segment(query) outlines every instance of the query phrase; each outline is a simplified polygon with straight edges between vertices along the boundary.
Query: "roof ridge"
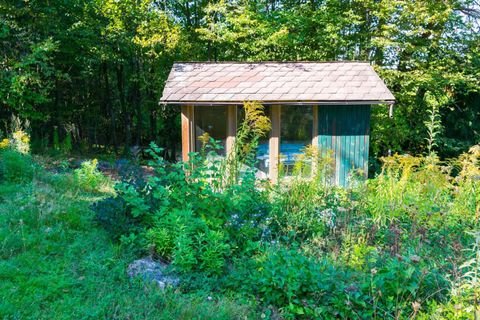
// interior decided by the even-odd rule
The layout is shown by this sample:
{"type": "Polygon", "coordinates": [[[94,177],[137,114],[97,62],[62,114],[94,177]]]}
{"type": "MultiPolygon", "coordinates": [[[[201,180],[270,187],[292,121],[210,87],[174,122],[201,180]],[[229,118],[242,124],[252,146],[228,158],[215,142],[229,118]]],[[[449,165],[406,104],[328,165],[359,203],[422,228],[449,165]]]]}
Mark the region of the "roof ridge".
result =
{"type": "Polygon", "coordinates": [[[300,64],[302,63],[311,64],[315,63],[316,64],[336,64],[359,63],[363,63],[371,65],[371,63],[367,61],[357,60],[350,60],[346,61],[174,61],[174,64],[270,64],[289,64],[296,63],[300,64]]]}

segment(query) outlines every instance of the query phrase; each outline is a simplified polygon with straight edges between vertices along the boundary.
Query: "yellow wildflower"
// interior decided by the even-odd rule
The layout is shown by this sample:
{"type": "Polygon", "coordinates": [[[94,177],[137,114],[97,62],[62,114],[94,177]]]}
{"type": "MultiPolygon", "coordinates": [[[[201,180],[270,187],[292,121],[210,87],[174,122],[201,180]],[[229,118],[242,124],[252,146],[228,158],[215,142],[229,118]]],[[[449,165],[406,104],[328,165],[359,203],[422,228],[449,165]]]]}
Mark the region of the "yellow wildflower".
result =
{"type": "Polygon", "coordinates": [[[0,149],[4,149],[8,147],[10,143],[9,139],[6,138],[1,141],[0,142],[0,149]]]}
{"type": "Polygon", "coordinates": [[[210,136],[208,132],[204,132],[201,136],[198,137],[198,139],[202,144],[202,148],[203,148],[207,145],[210,140],[210,136]]]}
{"type": "Polygon", "coordinates": [[[30,149],[30,144],[29,146],[30,139],[29,135],[25,132],[22,130],[16,130],[12,135],[12,139],[11,143],[12,147],[16,149],[19,152],[25,154],[29,153],[30,149]]]}
{"type": "Polygon", "coordinates": [[[26,144],[28,144],[30,141],[30,139],[28,135],[25,135],[21,137],[21,141],[26,144]]]}

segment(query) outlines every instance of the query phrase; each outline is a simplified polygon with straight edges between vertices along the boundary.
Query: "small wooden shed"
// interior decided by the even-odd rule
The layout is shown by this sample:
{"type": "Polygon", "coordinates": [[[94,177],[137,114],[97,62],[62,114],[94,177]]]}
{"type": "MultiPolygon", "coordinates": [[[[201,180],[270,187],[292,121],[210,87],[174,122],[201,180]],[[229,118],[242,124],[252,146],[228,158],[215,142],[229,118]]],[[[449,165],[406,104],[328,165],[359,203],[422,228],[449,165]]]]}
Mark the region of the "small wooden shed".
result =
{"type": "Polygon", "coordinates": [[[160,104],[181,106],[182,136],[182,158],[187,161],[189,152],[198,151],[200,147],[199,136],[206,132],[215,139],[220,140],[227,154],[232,148],[238,124],[242,115],[242,106],[245,101],[257,101],[264,106],[272,124],[270,136],[260,143],[257,155],[259,172],[264,172],[266,177],[276,181],[279,166],[288,167],[305,146],[311,144],[323,150],[332,149],[335,162],[335,184],[346,186],[351,169],[363,169],[366,175],[368,168],[368,161],[371,105],[380,104],[394,104],[394,97],[369,63],[361,62],[272,62],[250,63],[222,62],[216,63],[205,62],[185,63],[173,64],[160,104]]]}

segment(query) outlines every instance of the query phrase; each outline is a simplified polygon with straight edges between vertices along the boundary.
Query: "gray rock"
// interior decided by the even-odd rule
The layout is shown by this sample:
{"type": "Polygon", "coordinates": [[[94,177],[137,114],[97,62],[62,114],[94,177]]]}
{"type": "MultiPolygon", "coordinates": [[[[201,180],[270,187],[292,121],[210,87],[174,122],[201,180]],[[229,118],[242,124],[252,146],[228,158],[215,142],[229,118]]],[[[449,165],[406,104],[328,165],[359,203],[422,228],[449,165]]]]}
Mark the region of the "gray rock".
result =
{"type": "Polygon", "coordinates": [[[179,285],[179,278],[172,275],[167,275],[165,272],[167,265],[160,262],[155,261],[150,257],[146,257],[134,261],[129,265],[127,269],[127,273],[131,278],[138,277],[142,279],[146,282],[154,282],[163,290],[167,287],[175,287],[179,285]]]}

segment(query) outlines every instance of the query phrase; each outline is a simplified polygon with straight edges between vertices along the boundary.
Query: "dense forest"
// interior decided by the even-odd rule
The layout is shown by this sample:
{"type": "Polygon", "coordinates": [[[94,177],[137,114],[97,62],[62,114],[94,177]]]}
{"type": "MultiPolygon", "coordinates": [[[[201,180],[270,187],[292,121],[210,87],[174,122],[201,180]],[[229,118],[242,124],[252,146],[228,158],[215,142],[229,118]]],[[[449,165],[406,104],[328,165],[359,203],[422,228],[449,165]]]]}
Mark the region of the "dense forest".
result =
{"type": "Polygon", "coordinates": [[[409,319],[480,319],[480,0],[0,0],[0,319],[409,319]],[[199,148],[184,161],[171,161],[179,154],[180,122],[179,109],[158,104],[173,62],[180,61],[369,61],[396,98],[392,118],[387,104],[372,107],[370,178],[365,182],[363,170],[350,170],[346,187],[331,184],[336,174],[336,158],[313,145],[304,148],[291,166],[292,176],[280,167],[277,181],[262,178],[256,166],[259,142],[277,127],[258,102],[245,102],[231,151],[224,157],[217,157],[221,145],[207,134],[200,135],[199,148]]]}
{"type": "Polygon", "coordinates": [[[477,0],[414,1],[408,0],[245,0],[220,1],[194,0],[45,0],[37,1],[5,0],[0,5],[0,108],[1,130],[6,133],[12,114],[30,122],[33,152],[51,149],[82,152],[99,150],[123,153],[134,145],[146,146],[151,140],[175,153],[180,135],[178,110],[161,107],[158,102],[173,61],[320,61],[359,60],[371,62],[397,98],[394,119],[389,119],[387,107],[375,107],[372,134],[372,157],[383,155],[388,151],[420,153],[425,151],[427,133],[424,124],[434,114],[441,117],[443,129],[437,139],[441,157],[456,156],[480,140],[480,61],[479,4],[477,0]]]}

